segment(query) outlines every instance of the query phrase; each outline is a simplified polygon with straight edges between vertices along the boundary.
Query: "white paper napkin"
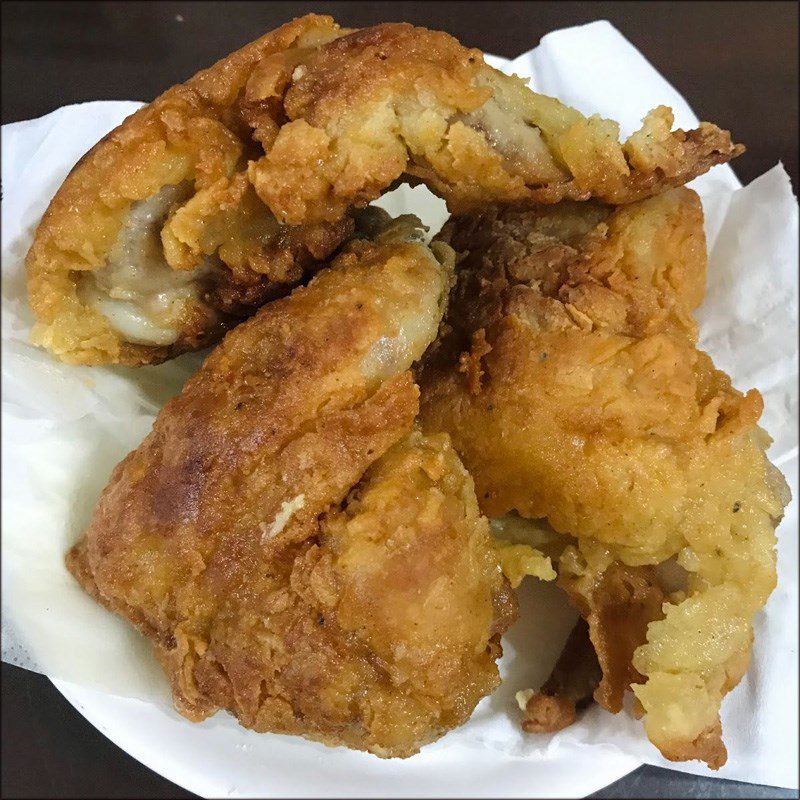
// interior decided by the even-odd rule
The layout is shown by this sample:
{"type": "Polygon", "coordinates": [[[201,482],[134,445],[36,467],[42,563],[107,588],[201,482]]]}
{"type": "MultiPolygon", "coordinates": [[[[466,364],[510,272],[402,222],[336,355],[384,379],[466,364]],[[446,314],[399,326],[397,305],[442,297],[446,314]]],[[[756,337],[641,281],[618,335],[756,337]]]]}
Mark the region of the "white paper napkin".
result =
{"type": "MultiPolygon", "coordinates": [[[[127,102],[94,102],[61,108],[41,119],[2,126],[2,296],[3,533],[2,546],[3,660],[114,694],[168,703],[166,684],[143,639],[84,595],[63,566],[63,553],[80,535],[114,464],[143,438],[159,408],[201,361],[201,354],[187,355],[165,365],[142,368],[81,368],[62,365],[27,343],[32,318],[25,301],[23,260],[39,217],[71,167],[86,150],[139,105],[127,102]]],[[[528,581],[522,593],[523,618],[507,637],[502,688],[481,703],[469,723],[443,740],[455,770],[475,747],[496,750],[498,758],[543,761],[575,746],[621,750],[646,762],[696,773],[789,787],[798,787],[798,654],[797,499],[793,500],[779,529],[779,585],[757,621],[753,663],[741,685],[724,701],[723,721],[730,762],[716,774],[697,764],[666,763],[646,740],[640,722],[593,707],[574,726],[552,736],[525,735],[519,730],[513,692],[545,679],[575,617],[553,587],[528,581]]],[[[786,174],[779,165],[742,190],[731,168],[718,167],[692,184],[703,197],[710,251],[708,297],[700,312],[702,344],[741,389],[757,386],[765,397],[764,424],[776,441],[769,453],[798,497],[797,205],[786,174]]],[[[662,103],[673,106],[677,124],[687,128],[697,124],[692,110],[664,78],[607,22],[598,22],[549,34],[539,46],[501,68],[532,78],[534,87],[582,110],[618,119],[627,136],[650,108],[662,103]]],[[[425,190],[402,188],[381,201],[393,213],[413,211],[436,229],[446,217],[442,204],[425,190]]]]}

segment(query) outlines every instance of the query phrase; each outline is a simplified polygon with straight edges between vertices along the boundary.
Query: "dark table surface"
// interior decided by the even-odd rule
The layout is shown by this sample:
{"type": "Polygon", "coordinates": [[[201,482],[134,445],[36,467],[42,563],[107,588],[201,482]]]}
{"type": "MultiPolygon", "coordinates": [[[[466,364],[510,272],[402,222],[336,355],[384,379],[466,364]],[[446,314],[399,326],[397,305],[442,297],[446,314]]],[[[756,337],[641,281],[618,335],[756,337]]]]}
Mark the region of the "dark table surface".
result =
{"type": "MultiPolygon", "coordinates": [[[[6,2],[2,4],[2,123],[32,118],[69,103],[101,99],[149,100],[168,87],[288,19],[310,11],[332,14],[340,23],[354,27],[395,19],[450,31],[465,43],[510,58],[530,48],[548,31],[605,17],[618,27],[688,100],[700,117],[730,129],[749,148],[734,167],[745,183],[781,161],[798,187],[798,4],[780,3],[562,2],[292,2],[228,3],[124,2],[6,2]]],[[[2,664],[2,797],[193,797],[141,765],[102,736],[73,709],[46,678],[2,664]]],[[[644,766],[596,795],[600,797],[797,797],[797,792],[699,778],[644,766]]]]}

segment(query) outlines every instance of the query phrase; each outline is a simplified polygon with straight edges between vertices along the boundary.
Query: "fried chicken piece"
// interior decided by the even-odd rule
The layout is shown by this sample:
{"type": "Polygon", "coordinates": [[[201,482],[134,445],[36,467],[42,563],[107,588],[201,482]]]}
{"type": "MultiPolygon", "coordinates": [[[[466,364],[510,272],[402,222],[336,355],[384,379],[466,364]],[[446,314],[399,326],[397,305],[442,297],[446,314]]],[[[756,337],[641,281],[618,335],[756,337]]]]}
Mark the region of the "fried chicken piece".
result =
{"type": "Polygon", "coordinates": [[[86,154],[67,177],[41,221],[27,259],[29,298],[38,321],[32,338],[67,363],[147,365],[208,344],[267,301],[283,295],[326,260],[353,231],[352,213],[404,177],[426,183],[458,210],[497,200],[555,201],[563,197],[586,198],[593,194],[620,203],[681,183],[740,152],[726,132],[706,123],[696,131],[670,133],[671,115],[667,108],[650,112],[641,131],[619,146],[617,124],[595,117],[587,119],[553,99],[534,94],[521,81],[488,68],[478,51],[465,48],[449,35],[403,24],[381,25],[354,32],[339,28],[330,17],[307,15],[268,34],[165,93],[126,120],[86,154]]]}
{"type": "Polygon", "coordinates": [[[83,364],[116,363],[135,365],[159,362],[184,351],[202,347],[219,338],[227,328],[266,301],[289,292],[310,268],[328,257],[352,230],[352,221],[345,215],[335,222],[285,229],[258,199],[246,176],[247,161],[263,153],[253,141],[240,106],[241,94],[254,68],[271,54],[316,46],[343,33],[330,18],[310,15],[271,32],[170,90],[134,114],[97,144],[75,166],[51,202],[37,230],[27,258],[29,302],[38,320],[32,339],[65,361],[83,364]]]}
{"type": "MultiPolygon", "coordinates": [[[[607,708],[618,708],[621,691],[629,681],[644,710],[647,735],[668,759],[701,758],[714,768],[725,762],[718,711],[723,696],[739,682],[749,660],[753,615],[763,606],[775,584],[775,527],[789,498],[785,481],[764,455],[770,439],[757,425],[763,402],[755,389],[742,395],[697,347],[697,329],[690,312],[702,301],[706,263],[702,208],[695,193],[680,188],[619,209],[592,203],[526,210],[489,208],[480,216],[451,220],[440,237],[463,255],[442,336],[422,369],[422,421],[432,430],[447,430],[475,481],[482,512],[495,517],[514,510],[523,517],[544,518],[558,531],[578,537],[568,569],[577,577],[572,592],[590,621],[602,621],[612,599],[618,621],[629,612],[628,641],[608,619],[591,634],[608,686],[607,708]],[[686,572],[685,590],[665,591],[670,600],[655,614],[658,601],[640,570],[672,561],[686,572]],[[636,569],[644,583],[628,593],[606,592],[609,571],[636,569]]],[[[556,567],[565,581],[567,548],[556,567]]]]}
{"type": "Polygon", "coordinates": [[[247,83],[246,96],[256,137],[264,144],[266,155],[250,166],[248,174],[259,195],[281,221],[293,224],[339,220],[350,206],[367,203],[404,176],[424,182],[458,214],[481,208],[488,202],[523,201],[553,203],[565,198],[583,200],[593,196],[614,203],[630,202],[681,184],[744,151],[732,143],[729,133],[705,122],[693,132],[671,131],[673,113],[663,105],[648,113],[641,130],[620,145],[618,123],[595,116],[587,118],[555,99],[532,92],[523,80],[488,67],[479,50],[466,48],[448,34],[400,23],[384,24],[351,32],[300,55],[291,50],[265,59],[247,83]],[[281,103],[288,122],[276,127],[274,105],[281,103]]]}
{"type": "Polygon", "coordinates": [[[269,305],[226,336],[176,398],[165,406],[143,444],[116,467],[85,535],[68,556],[69,569],[98,600],[133,623],[149,639],[170,680],[177,709],[192,721],[225,708],[253,730],[299,734],[330,744],[342,744],[384,756],[407,756],[467,719],[478,701],[498,684],[499,639],[517,611],[490,544],[487,520],[480,515],[472,481],[444,435],[424,436],[413,428],[419,392],[408,369],[435,336],[451,280],[453,253],[441,243],[430,249],[416,240],[422,233],[406,218],[369,240],[354,242],[307,286],[269,305]]]}

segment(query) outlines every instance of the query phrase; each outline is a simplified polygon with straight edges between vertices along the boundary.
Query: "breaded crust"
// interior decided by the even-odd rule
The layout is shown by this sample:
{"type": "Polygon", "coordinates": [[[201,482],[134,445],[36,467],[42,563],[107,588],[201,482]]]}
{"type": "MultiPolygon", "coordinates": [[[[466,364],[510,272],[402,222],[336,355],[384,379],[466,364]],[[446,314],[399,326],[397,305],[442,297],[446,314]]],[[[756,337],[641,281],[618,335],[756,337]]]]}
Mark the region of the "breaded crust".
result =
{"type": "Polygon", "coordinates": [[[442,332],[421,369],[423,427],[447,431],[474,478],[482,511],[493,517],[515,512],[530,519],[546,519],[553,528],[578,539],[558,559],[559,580],[585,617],[604,675],[595,697],[612,712],[620,709],[622,694],[630,685],[644,710],[647,735],[667,758],[700,758],[716,769],[726,760],[718,714],[722,697],[738,683],[749,663],[753,618],[775,586],[775,527],[789,498],[784,480],[764,455],[770,439],[757,425],[763,403],[756,389],[742,394],[697,346],[697,328],[691,314],[703,298],[706,256],[700,200],[689,189],[677,189],[647,200],[617,208],[588,203],[533,209],[488,209],[479,216],[453,219],[440,236],[460,253],[456,284],[442,332]],[[671,565],[683,577],[678,586],[666,588],[651,570],[671,565]]]}
{"type": "Polygon", "coordinates": [[[267,114],[263,126],[254,114],[256,137],[265,143],[266,155],[250,167],[249,176],[258,193],[280,220],[291,224],[338,219],[350,206],[368,203],[403,175],[423,182],[447,201],[450,211],[463,214],[492,202],[554,203],[564,199],[584,200],[592,197],[613,203],[631,202],[677,186],[744,151],[726,132],[707,122],[694,131],[671,131],[672,112],[660,106],[647,115],[643,128],[621,145],[617,123],[594,116],[587,118],[553,98],[533,93],[522,80],[490,68],[479,51],[464,47],[450,35],[401,23],[386,23],[350,33],[311,51],[298,60],[293,53],[278,54],[253,74],[245,95],[254,109],[264,99],[266,109],[281,101],[288,122],[276,128],[273,114],[267,114]]]}
{"type": "Polygon", "coordinates": [[[229,333],[178,395],[163,408],[146,440],[114,470],[86,533],[66,558],[70,570],[91,594],[147,635],[171,682],[176,708],[193,721],[226,708],[246,727],[305,736],[389,756],[407,756],[468,718],[477,702],[496,686],[500,636],[513,621],[517,605],[501,573],[469,476],[444,435],[426,436],[412,429],[418,409],[418,390],[408,368],[435,336],[450,283],[452,253],[439,245],[436,258],[401,222],[368,241],[355,242],[307,286],[270,304],[229,333]]]}

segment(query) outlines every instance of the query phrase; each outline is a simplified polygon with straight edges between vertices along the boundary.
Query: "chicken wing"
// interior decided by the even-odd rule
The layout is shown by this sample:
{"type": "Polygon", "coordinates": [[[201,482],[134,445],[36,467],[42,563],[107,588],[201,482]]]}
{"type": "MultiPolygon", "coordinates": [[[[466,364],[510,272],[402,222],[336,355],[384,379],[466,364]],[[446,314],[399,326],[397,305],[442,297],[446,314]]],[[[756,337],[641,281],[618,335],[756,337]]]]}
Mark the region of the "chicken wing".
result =
{"type": "Polygon", "coordinates": [[[497,210],[450,221],[440,237],[463,255],[443,334],[422,369],[422,420],[430,430],[447,430],[475,481],[482,510],[491,517],[514,512],[532,519],[545,518],[556,531],[577,537],[558,557],[559,579],[585,616],[605,677],[596,696],[611,710],[619,710],[622,692],[630,683],[645,713],[647,733],[667,759],[701,758],[716,768],[726,760],[719,720],[721,697],[737,684],[749,663],[753,615],[763,606],[775,584],[774,529],[789,498],[784,480],[764,455],[770,439],[757,425],[763,403],[757,390],[741,394],[697,346],[697,328],[690,312],[702,301],[707,263],[700,199],[689,189],[676,189],[650,199],[616,208],[595,203],[564,203],[550,208],[497,210]]]}
{"type": "Polygon", "coordinates": [[[247,728],[301,735],[386,756],[407,756],[468,718],[477,702],[498,683],[499,638],[516,615],[515,598],[503,577],[469,478],[445,435],[426,436],[413,428],[419,394],[409,369],[436,335],[452,276],[453,253],[445,244],[426,247],[412,217],[388,224],[382,215],[372,219],[374,239],[354,241],[306,287],[270,304],[227,335],[177,397],[164,406],[145,442],[116,467],[84,536],[67,557],[70,570],[96,599],[134,624],[149,639],[170,680],[176,708],[193,721],[227,708],[247,728]]]}

